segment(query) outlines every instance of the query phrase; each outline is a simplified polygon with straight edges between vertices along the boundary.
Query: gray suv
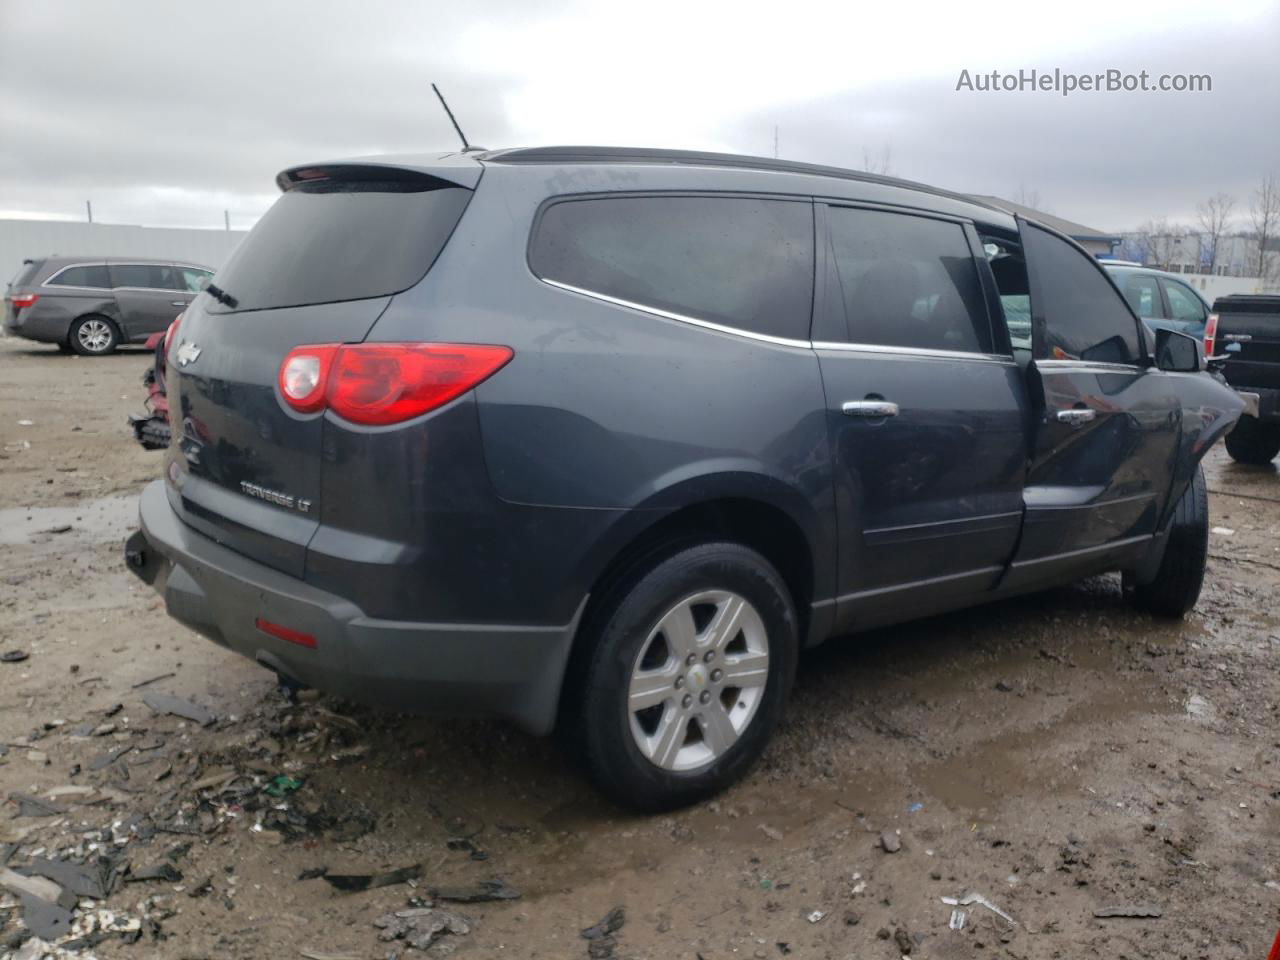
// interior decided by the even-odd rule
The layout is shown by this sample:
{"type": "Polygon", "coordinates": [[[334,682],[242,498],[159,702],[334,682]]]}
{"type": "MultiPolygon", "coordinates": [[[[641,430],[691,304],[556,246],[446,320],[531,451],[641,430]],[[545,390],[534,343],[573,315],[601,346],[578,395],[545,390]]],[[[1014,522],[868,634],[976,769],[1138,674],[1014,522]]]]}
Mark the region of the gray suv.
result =
{"type": "Polygon", "coordinates": [[[208,281],[214,271],[204,266],[150,259],[54,256],[26,261],[5,292],[4,328],[8,334],[55,344],[64,351],[88,355],[110,354],[122,343],[144,343],[152,334],[164,331],[208,281]]]}
{"type": "Polygon", "coordinates": [[[1239,416],[1241,399],[1205,373],[1198,343],[1173,331],[1147,332],[1098,263],[1068,237],[940,189],[842,170],[737,156],[602,148],[545,148],[312,164],[279,175],[283,194],[170,332],[168,389],[174,429],[162,477],[145,489],[125,560],[162,594],[171,616],[286,679],[393,709],[498,714],[537,734],[558,728],[577,744],[596,783],[622,803],[649,810],[691,802],[733,782],[760,753],[780,719],[800,651],[831,638],[1119,570],[1133,602],[1157,614],[1181,617],[1198,599],[1209,531],[1201,457],[1239,416]],[[1028,310],[1026,328],[1011,338],[1005,300],[1028,310]]]}

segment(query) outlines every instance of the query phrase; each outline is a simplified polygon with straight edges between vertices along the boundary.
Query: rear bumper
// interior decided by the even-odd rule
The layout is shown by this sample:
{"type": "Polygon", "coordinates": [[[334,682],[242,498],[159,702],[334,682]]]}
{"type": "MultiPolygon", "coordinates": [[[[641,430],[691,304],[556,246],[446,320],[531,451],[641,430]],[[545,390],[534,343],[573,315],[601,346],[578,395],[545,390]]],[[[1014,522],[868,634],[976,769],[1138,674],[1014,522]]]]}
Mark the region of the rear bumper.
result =
{"type": "Polygon", "coordinates": [[[141,529],[126,543],[126,559],[133,572],[163,595],[168,614],[197,632],[300,683],[373,705],[419,713],[499,715],[536,734],[546,734],[552,729],[569,652],[585,599],[570,623],[559,627],[395,621],[370,618],[351,602],[233,552],[182,523],[169,505],[162,480],[145,487],[140,502],[141,529]],[[265,634],[255,624],[258,618],[316,638],[314,647],[306,647],[265,634]]]}
{"type": "Polygon", "coordinates": [[[54,343],[66,341],[69,333],[69,324],[64,318],[39,316],[38,312],[32,316],[33,307],[25,310],[15,318],[11,310],[5,315],[4,326],[6,334],[35,341],[54,343]]]}
{"type": "Polygon", "coordinates": [[[1241,387],[1233,389],[1245,400],[1245,415],[1252,416],[1264,422],[1280,422],[1280,389],[1255,387],[1241,387]]]}

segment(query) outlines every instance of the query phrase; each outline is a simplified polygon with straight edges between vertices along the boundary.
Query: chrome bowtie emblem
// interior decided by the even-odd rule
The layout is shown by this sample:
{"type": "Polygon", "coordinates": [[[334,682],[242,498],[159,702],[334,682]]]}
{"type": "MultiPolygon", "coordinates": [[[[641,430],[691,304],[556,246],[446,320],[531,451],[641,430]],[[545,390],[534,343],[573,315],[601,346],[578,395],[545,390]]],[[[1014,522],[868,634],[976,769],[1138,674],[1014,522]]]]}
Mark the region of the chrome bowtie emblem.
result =
{"type": "Polygon", "coordinates": [[[196,361],[202,352],[200,348],[193,343],[182,343],[176,353],[179,366],[185,366],[196,361]]]}

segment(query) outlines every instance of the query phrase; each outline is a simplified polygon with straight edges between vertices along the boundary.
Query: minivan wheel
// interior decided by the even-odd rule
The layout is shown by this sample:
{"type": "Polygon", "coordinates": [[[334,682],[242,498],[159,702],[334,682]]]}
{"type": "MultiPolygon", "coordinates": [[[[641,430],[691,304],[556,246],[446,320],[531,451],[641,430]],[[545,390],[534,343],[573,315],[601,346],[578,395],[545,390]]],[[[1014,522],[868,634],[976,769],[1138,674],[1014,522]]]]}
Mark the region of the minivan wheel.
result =
{"type": "Polygon", "coordinates": [[[1207,488],[1202,466],[1197,466],[1196,474],[1176,506],[1163,559],[1154,579],[1148,584],[1139,584],[1132,573],[1124,574],[1124,589],[1137,607],[1158,616],[1180,618],[1193,608],[1200,594],[1206,566],[1209,528],[1208,519],[1207,488]]]}
{"type": "Polygon", "coordinates": [[[1229,455],[1237,462],[1255,465],[1268,465],[1280,452],[1280,423],[1263,423],[1253,416],[1241,416],[1235,427],[1225,438],[1225,445],[1229,455]]]}
{"type": "Polygon", "coordinates": [[[72,326],[68,339],[73,349],[81,355],[98,356],[112,353],[117,348],[119,337],[114,324],[107,318],[95,315],[78,318],[72,326]]]}
{"type": "Polygon", "coordinates": [[[582,677],[580,736],[590,774],[601,790],[620,804],[640,811],[658,811],[690,804],[722,790],[743,775],[760,754],[779,721],[794,675],[798,641],[797,620],[789,591],[773,566],[758,552],[734,543],[706,543],[680,551],[612,591],[612,608],[599,611],[599,630],[583,639],[593,644],[591,659],[582,677]]]}

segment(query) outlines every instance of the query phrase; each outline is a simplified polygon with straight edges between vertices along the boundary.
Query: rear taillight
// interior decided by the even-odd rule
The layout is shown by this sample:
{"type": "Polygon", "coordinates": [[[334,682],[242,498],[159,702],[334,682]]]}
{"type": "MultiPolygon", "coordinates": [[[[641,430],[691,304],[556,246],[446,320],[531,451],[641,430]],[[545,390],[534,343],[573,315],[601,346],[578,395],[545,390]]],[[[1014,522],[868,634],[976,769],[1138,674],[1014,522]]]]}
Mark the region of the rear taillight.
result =
{"type": "Polygon", "coordinates": [[[171,342],[176,336],[180,323],[185,315],[185,311],[179,313],[171,323],[167,329],[164,339],[164,352],[167,357],[171,342]]]}
{"type": "Polygon", "coordinates": [[[366,343],[300,346],[289,352],[281,365],[278,382],[282,397],[291,408],[306,414],[326,408],[341,418],[358,424],[385,425],[405,421],[436,409],[487,379],[510,360],[514,352],[506,346],[471,344],[410,343],[366,343]]]}
{"type": "Polygon", "coordinates": [[[10,296],[10,301],[15,309],[27,308],[35,304],[40,297],[36,294],[19,294],[10,296]]]}
{"type": "Polygon", "coordinates": [[[1206,357],[1212,357],[1214,354],[1219,317],[1217,313],[1211,313],[1207,316],[1204,333],[1204,353],[1206,357]]]}

